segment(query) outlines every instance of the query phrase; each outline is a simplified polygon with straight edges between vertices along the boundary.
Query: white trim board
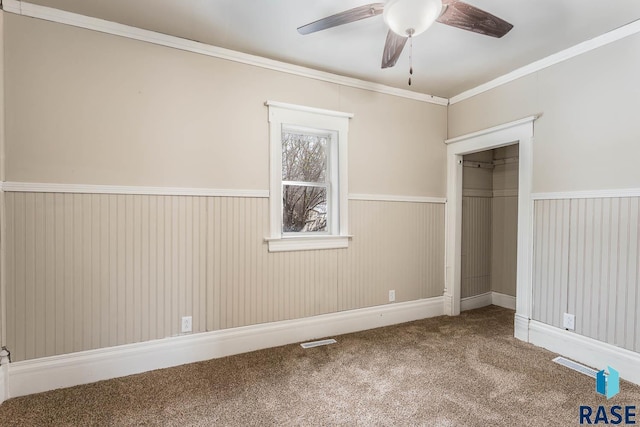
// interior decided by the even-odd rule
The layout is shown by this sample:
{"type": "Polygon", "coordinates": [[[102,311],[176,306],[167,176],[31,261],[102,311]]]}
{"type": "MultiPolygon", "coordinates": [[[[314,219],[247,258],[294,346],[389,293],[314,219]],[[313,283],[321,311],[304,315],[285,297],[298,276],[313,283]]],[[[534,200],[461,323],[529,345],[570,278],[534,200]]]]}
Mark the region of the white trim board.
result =
{"type": "Polygon", "coordinates": [[[461,298],[460,305],[460,311],[464,311],[471,310],[491,305],[492,295],[491,297],[492,292],[488,292],[486,293],[469,297],[461,298]]]}
{"type": "Polygon", "coordinates": [[[516,308],[516,301],[517,301],[516,297],[496,292],[492,292],[491,299],[491,304],[494,305],[513,310],[517,309],[516,308]]]}
{"type": "Polygon", "coordinates": [[[496,292],[489,292],[479,295],[463,298],[462,297],[460,307],[461,311],[465,311],[483,307],[490,305],[494,305],[513,310],[516,310],[516,297],[496,292]]]}
{"type": "MultiPolygon", "coordinates": [[[[231,189],[174,187],[139,186],[106,185],[43,183],[17,182],[6,181],[8,182],[0,182],[0,191],[9,192],[69,193],[86,194],[113,194],[136,195],[181,196],[228,197],[246,197],[269,198],[269,190],[231,189]]],[[[431,203],[442,204],[446,203],[446,198],[414,196],[374,194],[348,194],[348,200],[401,202],[416,203],[431,203]]]]}
{"type": "Polygon", "coordinates": [[[5,366],[0,366],[0,404],[2,404],[8,397],[7,388],[6,377],[6,373],[7,367],[5,366]]]}
{"type": "Polygon", "coordinates": [[[267,238],[263,239],[269,244],[269,252],[305,251],[306,250],[339,249],[348,248],[350,239],[354,236],[346,235],[338,235],[334,236],[307,236],[299,238],[267,238]]]}
{"type": "Polygon", "coordinates": [[[42,183],[16,182],[3,182],[1,189],[6,192],[27,192],[60,193],[99,194],[119,194],[142,195],[185,196],[233,197],[246,197],[269,198],[269,190],[224,189],[200,188],[168,187],[136,186],[104,185],[74,184],[42,183]]]}
{"type": "Polygon", "coordinates": [[[543,69],[609,44],[640,32],[640,20],[638,20],[591,39],[578,44],[510,72],[497,78],[454,96],[449,99],[449,105],[452,105],[520,78],[537,72],[543,69]]]}
{"type": "Polygon", "coordinates": [[[265,102],[265,106],[271,106],[291,110],[311,113],[316,114],[320,114],[325,116],[329,116],[341,118],[353,118],[355,114],[350,113],[332,110],[318,108],[286,103],[275,101],[268,100],[265,102]]]}
{"type": "Polygon", "coordinates": [[[445,255],[445,291],[443,296],[445,301],[445,315],[456,315],[460,312],[461,300],[462,203],[463,195],[462,185],[463,155],[510,145],[515,143],[519,144],[518,197],[518,230],[516,291],[518,296],[516,303],[515,329],[514,337],[527,341],[527,323],[521,320],[531,318],[532,290],[533,210],[533,203],[530,196],[532,179],[533,159],[534,123],[538,116],[531,116],[522,119],[447,140],[447,193],[445,255]]]}
{"type": "Polygon", "coordinates": [[[443,301],[442,296],[414,301],[391,304],[297,319],[174,337],[151,341],[11,363],[7,367],[7,378],[8,392],[5,398],[14,397],[129,375],[190,363],[284,345],[412,321],[443,315],[443,301]]]}
{"type": "Polygon", "coordinates": [[[469,148],[472,150],[461,154],[468,154],[476,152],[479,150],[484,150],[487,138],[494,139],[493,134],[500,134],[504,133],[508,135],[506,138],[513,137],[516,139],[500,146],[494,148],[498,148],[511,143],[517,141],[518,131],[521,126],[533,122],[543,115],[539,114],[539,115],[528,116],[514,121],[491,127],[467,134],[445,140],[446,145],[470,140],[474,140],[474,146],[469,148]],[[507,134],[507,131],[513,130],[514,128],[516,133],[507,134]]]}
{"type": "Polygon", "coordinates": [[[518,190],[516,189],[504,189],[500,190],[494,190],[493,193],[493,197],[517,197],[518,195],[518,190]]]}
{"type": "Polygon", "coordinates": [[[538,193],[532,193],[531,197],[534,200],[549,200],[572,199],[586,199],[609,198],[640,197],[640,188],[628,188],[626,189],[609,189],[599,190],[577,191],[556,192],[538,193]]]}
{"type": "Polygon", "coordinates": [[[336,84],[415,100],[444,106],[448,106],[448,99],[389,86],[291,64],[262,57],[239,52],[198,42],[117,23],[17,0],[3,0],[3,11],[91,30],[177,49],[254,66],[336,84]]]}
{"type": "Polygon", "coordinates": [[[368,201],[377,201],[398,202],[421,203],[425,203],[446,204],[446,198],[430,197],[415,196],[393,195],[365,194],[348,194],[348,200],[368,201]]]}
{"type": "Polygon", "coordinates": [[[640,371],[638,367],[640,363],[640,354],[606,343],[536,321],[530,320],[529,325],[529,343],[539,346],[599,370],[604,369],[609,365],[618,370],[622,378],[633,383],[640,385],[640,371]]]}
{"type": "Polygon", "coordinates": [[[493,198],[495,193],[491,190],[473,189],[463,189],[463,197],[485,198],[493,198]]]}
{"type": "MultiPolygon", "coordinates": [[[[9,181],[0,183],[0,191],[23,193],[66,193],[89,194],[127,194],[161,196],[192,196],[215,197],[248,197],[269,198],[269,190],[257,190],[213,188],[165,187],[151,187],[131,185],[105,185],[83,184],[66,184],[31,182],[20,182],[9,181]]],[[[429,203],[443,204],[448,201],[445,197],[430,197],[381,194],[348,194],[348,200],[355,200],[386,202],[429,203]]]]}
{"type": "Polygon", "coordinates": [[[349,236],[348,169],[348,149],[350,118],[354,116],[349,113],[313,108],[290,104],[267,101],[268,111],[269,133],[270,196],[269,201],[269,235],[268,248],[270,252],[283,251],[344,248],[348,247],[349,239],[341,236],[349,236]],[[307,236],[303,239],[287,239],[283,227],[283,194],[285,181],[282,176],[283,150],[283,133],[289,129],[295,132],[299,129],[304,133],[309,132],[313,134],[321,133],[328,136],[326,140],[326,158],[327,210],[326,233],[332,237],[307,236]]]}

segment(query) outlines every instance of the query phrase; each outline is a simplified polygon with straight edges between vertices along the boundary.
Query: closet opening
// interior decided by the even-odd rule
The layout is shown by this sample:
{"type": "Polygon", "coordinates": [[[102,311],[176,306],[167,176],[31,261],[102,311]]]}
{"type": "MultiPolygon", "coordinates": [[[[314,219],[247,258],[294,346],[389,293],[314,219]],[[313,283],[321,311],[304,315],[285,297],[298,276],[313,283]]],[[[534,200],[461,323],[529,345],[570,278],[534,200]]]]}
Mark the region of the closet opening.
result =
{"type": "Polygon", "coordinates": [[[460,311],[468,310],[493,304],[516,310],[516,298],[518,235],[518,197],[519,145],[516,143],[508,146],[462,155],[462,210],[460,284],[460,311]]]}

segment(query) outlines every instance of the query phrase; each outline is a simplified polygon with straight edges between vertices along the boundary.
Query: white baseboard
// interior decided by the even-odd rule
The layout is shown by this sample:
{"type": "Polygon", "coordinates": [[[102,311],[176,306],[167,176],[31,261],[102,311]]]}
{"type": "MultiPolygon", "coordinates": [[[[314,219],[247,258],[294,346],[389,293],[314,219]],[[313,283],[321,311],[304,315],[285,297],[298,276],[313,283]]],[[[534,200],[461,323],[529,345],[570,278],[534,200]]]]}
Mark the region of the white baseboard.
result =
{"type": "Polygon", "coordinates": [[[486,293],[461,299],[461,311],[470,310],[483,307],[490,305],[494,305],[514,310],[516,309],[516,298],[508,295],[495,292],[488,292],[486,293]]]}
{"type": "Polygon", "coordinates": [[[487,306],[492,304],[492,292],[488,292],[486,293],[470,297],[462,298],[460,304],[460,310],[465,311],[483,307],[487,306]]]}
{"type": "Polygon", "coordinates": [[[620,372],[621,378],[633,383],[640,385],[640,353],[631,351],[568,331],[531,320],[529,324],[529,342],[599,370],[611,366],[620,372]]]}
{"type": "Polygon", "coordinates": [[[516,297],[496,292],[492,292],[491,299],[491,304],[509,309],[514,310],[516,309],[516,297]]]}
{"type": "Polygon", "coordinates": [[[459,314],[459,312],[456,312],[456,308],[454,307],[456,300],[454,300],[453,295],[447,292],[446,288],[445,291],[442,297],[443,301],[444,307],[443,307],[445,315],[450,316],[459,314]]]}
{"type": "Polygon", "coordinates": [[[8,398],[6,377],[6,373],[7,367],[5,366],[0,366],[0,404],[1,404],[8,398]]]}
{"type": "Polygon", "coordinates": [[[529,342],[529,325],[530,319],[527,317],[520,314],[516,313],[514,319],[514,336],[515,338],[525,342],[529,342]]]}
{"type": "Polygon", "coordinates": [[[443,297],[404,302],[304,318],[175,337],[151,341],[11,363],[4,380],[7,385],[6,398],[19,396],[124,376],[185,364],[309,340],[364,330],[443,315],[443,297]]]}

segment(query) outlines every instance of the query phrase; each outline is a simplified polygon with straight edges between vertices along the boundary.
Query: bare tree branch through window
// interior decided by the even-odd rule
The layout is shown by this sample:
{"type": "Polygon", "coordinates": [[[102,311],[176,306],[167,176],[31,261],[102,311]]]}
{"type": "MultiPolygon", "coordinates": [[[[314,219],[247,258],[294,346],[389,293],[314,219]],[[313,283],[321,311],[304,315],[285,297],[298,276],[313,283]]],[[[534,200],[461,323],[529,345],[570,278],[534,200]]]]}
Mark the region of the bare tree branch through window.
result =
{"type": "Polygon", "coordinates": [[[283,131],[282,138],[283,232],[322,232],[327,231],[328,194],[329,188],[327,165],[328,151],[330,135],[318,135],[283,131]]]}

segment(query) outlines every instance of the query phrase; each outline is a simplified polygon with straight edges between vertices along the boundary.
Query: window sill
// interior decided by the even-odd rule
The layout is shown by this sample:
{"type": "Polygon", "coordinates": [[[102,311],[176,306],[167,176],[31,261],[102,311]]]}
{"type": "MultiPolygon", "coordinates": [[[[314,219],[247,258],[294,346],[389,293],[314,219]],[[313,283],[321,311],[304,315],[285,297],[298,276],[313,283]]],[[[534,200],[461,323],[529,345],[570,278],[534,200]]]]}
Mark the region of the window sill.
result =
{"type": "Polygon", "coordinates": [[[338,249],[344,248],[348,248],[349,242],[352,236],[310,236],[306,237],[282,238],[268,238],[264,240],[268,243],[268,248],[269,252],[300,251],[309,250],[338,249]]]}

